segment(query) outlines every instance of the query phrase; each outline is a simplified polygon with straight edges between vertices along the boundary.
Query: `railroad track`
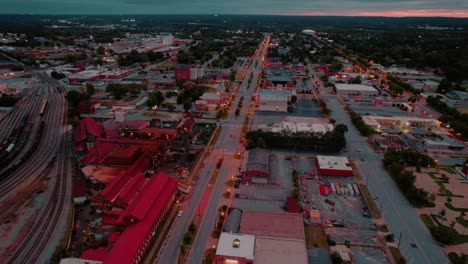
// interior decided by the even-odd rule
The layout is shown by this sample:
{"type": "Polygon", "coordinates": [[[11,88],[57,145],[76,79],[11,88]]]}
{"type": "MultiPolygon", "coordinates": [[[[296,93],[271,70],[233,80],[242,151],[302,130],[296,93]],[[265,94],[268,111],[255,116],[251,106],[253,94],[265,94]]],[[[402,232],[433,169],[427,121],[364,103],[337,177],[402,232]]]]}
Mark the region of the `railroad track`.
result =
{"type": "Polygon", "coordinates": [[[14,252],[9,259],[7,263],[37,263],[41,254],[42,254],[63,212],[63,208],[67,199],[66,193],[67,189],[69,161],[70,155],[69,156],[70,145],[66,139],[63,139],[60,148],[61,148],[61,152],[57,159],[57,170],[55,182],[52,194],[47,205],[38,216],[37,220],[27,234],[22,240],[23,243],[16,247],[14,252]]]}
{"type": "Polygon", "coordinates": [[[3,118],[0,122],[2,128],[0,131],[0,141],[4,141],[13,130],[18,124],[23,116],[30,113],[32,109],[33,110],[37,108],[34,104],[39,102],[38,96],[34,95],[39,92],[39,88],[35,88],[32,90],[27,92],[27,95],[20,100],[15,108],[9,112],[7,116],[3,118]],[[28,105],[30,107],[21,107],[24,105],[28,105]]]}
{"type": "Polygon", "coordinates": [[[63,124],[63,115],[55,115],[61,108],[60,104],[65,102],[63,98],[53,98],[58,95],[53,95],[50,99],[49,109],[44,118],[46,125],[43,132],[43,140],[41,140],[38,146],[33,146],[38,148],[31,156],[28,161],[25,161],[24,165],[19,168],[6,178],[0,185],[0,200],[3,201],[16,189],[18,189],[18,185],[24,181],[31,178],[31,172],[40,172],[44,170],[50,158],[56,151],[54,148],[57,139],[61,136],[58,130],[60,130],[63,124]]]}

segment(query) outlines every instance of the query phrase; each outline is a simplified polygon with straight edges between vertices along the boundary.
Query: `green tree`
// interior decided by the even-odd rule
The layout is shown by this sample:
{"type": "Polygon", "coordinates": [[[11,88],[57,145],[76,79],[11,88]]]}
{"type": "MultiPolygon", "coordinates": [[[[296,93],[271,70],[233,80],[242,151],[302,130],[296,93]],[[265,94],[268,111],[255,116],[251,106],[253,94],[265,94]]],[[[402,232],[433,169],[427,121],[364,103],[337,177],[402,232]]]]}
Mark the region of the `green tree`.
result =
{"type": "Polygon", "coordinates": [[[338,124],[337,126],[336,124],[335,131],[336,131],[340,133],[344,134],[348,132],[348,127],[344,124],[338,124]]]}
{"type": "Polygon", "coordinates": [[[335,251],[331,253],[331,257],[332,261],[333,264],[342,264],[343,262],[343,260],[338,252],[335,251]]]}
{"type": "Polygon", "coordinates": [[[298,99],[296,95],[292,95],[294,96],[291,96],[291,103],[293,103],[293,104],[297,102],[297,98],[298,99]]]}
{"type": "Polygon", "coordinates": [[[78,91],[74,90],[70,90],[72,91],[68,91],[65,97],[65,98],[72,107],[77,107],[82,100],[83,102],[84,97],[82,93],[78,91]]]}
{"type": "Polygon", "coordinates": [[[161,91],[157,91],[152,93],[151,93],[146,104],[150,108],[156,105],[159,106],[164,102],[165,98],[161,91]]]}
{"type": "Polygon", "coordinates": [[[96,54],[100,56],[103,55],[104,55],[105,51],[105,48],[103,46],[99,46],[96,50],[96,54]]]}
{"type": "Polygon", "coordinates": [[[95,92],[95,88],[93,84],[89,83],[87,83],[86,86],[86,93],[91,97],[95,92]]]}

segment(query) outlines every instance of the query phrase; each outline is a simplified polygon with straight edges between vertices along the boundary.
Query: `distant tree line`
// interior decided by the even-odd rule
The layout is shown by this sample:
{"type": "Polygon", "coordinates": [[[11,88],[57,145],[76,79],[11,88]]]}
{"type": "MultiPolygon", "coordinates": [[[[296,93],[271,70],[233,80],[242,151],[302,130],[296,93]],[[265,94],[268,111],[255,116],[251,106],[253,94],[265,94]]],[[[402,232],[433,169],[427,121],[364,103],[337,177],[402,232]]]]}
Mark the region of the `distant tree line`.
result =
{"type": "Polygon", "coordinates": [[[335,130],[324,133],[312,132],[296,132],[296,133],[288,131],[276,132],[268,132],[261,130],[247,131],[246,138],[249,142],[247,149],[258,148],[286,149],[293,150],[316,151],[331,153],[335,153],[341,151],[346,145],[346,140],[344,134],[348,131],[346,125],[340,124],[335,127],[335,130]]]}
{"type": "Polygon", "coordinates": [[[135,63],[147,62],[156,63],[166,59],[166,58],[163,53],[150,51],[145,53],[140,53],[136,50],[132,50],[129,54],[125,55],[119,55],[117,59],[117,63],[121,66],[129,66],[135,63]]]}
{"type": "Polygon", "coordinates": [[[106,92],[108,92],[112,94],[113,95],[115,99],[119,100],[121,99],[129,93],[134,96],[138,94],[142,91],[147,89],[147,85],[143,84],[132,83],[130,84],[110,83],[106,88],[106,92]]]}

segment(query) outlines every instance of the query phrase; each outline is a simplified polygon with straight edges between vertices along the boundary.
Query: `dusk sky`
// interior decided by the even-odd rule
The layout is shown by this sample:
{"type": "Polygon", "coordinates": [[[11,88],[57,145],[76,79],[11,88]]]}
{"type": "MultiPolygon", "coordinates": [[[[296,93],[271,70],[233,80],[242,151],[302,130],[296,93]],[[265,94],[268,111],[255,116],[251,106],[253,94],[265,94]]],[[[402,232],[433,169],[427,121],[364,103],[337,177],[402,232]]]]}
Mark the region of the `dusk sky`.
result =
{"type": "Polygon", "coordinates": [[[360,16],[435,16],[468,17],[468,0],[382,0],[378,1],[372,0],[330,0],[326,1],[320,0],[177,0],[173,1],[151,0],[22,0],[1,0],[1,8],[0,13],[21,14],[27,13],[32,14],[262,14],[285,15],[337,15],[360,16]]]}

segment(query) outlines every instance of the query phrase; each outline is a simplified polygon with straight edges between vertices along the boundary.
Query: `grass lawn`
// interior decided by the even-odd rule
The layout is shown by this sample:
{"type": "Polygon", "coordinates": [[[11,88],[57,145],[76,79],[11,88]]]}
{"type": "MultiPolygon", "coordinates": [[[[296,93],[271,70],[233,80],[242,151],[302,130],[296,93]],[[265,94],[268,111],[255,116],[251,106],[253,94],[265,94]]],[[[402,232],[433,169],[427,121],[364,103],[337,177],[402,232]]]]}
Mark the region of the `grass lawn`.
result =
{"type": "Polygon", "coordinates": [[[358,184],[359,186],[359,188],[367,206],[373,217],[374,218],[378,219],[382,217],[381,216],[380,212],[377,207],[374,200],[371,195],[366,186],[362,184],[358,184]]]}
{"type": "Polygon", "coordinates": [[[405,258],[402,255],[399,249],[395,247],[389,247],[389,248],[394,259],[397,264],[405,264],[406,262],[405,258]]]}
{"type": "Polygon", "coordinates": [[[465,220],[465,219],[461,217],[457,217],[456,220],[457,222],[466,228],[468,228],[468,220],[465,220]]]}
{"type": "Polygon", "coordinates": [[[327,248],[328,245],[326,236],[323,230],[320,226],[312,225],[308,225],[304,227],[305,231],[306,244],[308,248],[312,247],[327,248]]]}
{"type": "Polygon", "coordinates": [[[450,167],[438,167],[439,169],[444,171],[448,173],[455,174],[457,173],[450,167]]]}
{"type": "Polygon", "coordinates": [[[423,215],[420,215],[421,220],[422,220],[428,229],[429,229],[434,226],[434,223],[429,215],[425,214],[421,214],[423,215]]]}

